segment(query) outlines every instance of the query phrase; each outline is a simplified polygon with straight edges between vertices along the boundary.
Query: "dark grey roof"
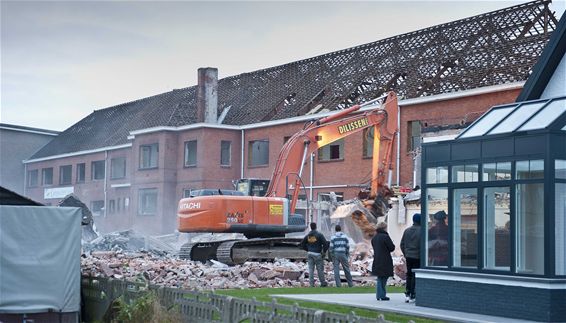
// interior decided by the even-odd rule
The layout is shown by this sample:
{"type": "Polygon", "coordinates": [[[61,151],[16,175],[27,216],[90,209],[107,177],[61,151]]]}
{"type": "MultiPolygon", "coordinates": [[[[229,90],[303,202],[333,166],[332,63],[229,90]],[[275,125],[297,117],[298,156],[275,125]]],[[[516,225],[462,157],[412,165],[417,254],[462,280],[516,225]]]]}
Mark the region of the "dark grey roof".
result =
{"type": "MultiPolygon", "coordinates": [[[[371,100],[390,90],[395,90],[401,98],[413,98],[526,80],[557,24],[555,17],[548,7],[549,0],[539,0],[362,45],[283,65],[220,79],[218,83],[219,116],[225,108],[230,107],[223,124],[240,125],[287,118],[305,114],[315,108],[338,109],[371,100]]],[[[196,119],[196,87],[190,87],[165,93],[94,112],[65,131],[35,154],[31,159],[122,144],[126,143],[129,131],[159,126],[179,126],[194,123],[196,119]]]]}

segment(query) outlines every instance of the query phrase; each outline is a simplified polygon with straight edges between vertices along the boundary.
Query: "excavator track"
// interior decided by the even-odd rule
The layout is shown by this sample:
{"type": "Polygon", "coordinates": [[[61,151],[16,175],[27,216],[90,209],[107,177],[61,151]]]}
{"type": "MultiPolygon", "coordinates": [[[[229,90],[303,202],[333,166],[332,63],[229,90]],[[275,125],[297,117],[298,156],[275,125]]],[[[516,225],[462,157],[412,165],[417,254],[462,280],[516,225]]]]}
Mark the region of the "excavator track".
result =
{"type": "Polygon", "coordinates": [[[257,238],[259,239],[240,240],[223,242],[217,249],[217,260],[226,264],[231,265],[241,264],[247,261],[273,261],[277,258],[283,258],[298,261],[304,261],[306,258],[306,252],[298,247],[303,238],[257,238]]]}
{"type": "Polygon", "coordinates": [[[206,262],[208,260],[212,259],[217,260],[216,255],[217,249],[222,243],[236,241],[234,240],[219,240],[221,241],[201,242],[192,243],[190,242],[182,245],[180,249],[179,256],[182,259],[187,259],[189,260],[206,262]]]}
{"type": "Polygon", "coordinates": [[[178,256],[182,259],[186,259],[205,262],[211,259],[217,260],[228,265],[234,265],[241,264],[247,261],[273,261],[277,258],[283,258],[296,261],[304,261],[306,258],[306,252],[298,247],[303,238],[257,238],[259,239],[239,240],[228,240],[209,242],[191,243],[187,243],[182,246],[178,256]]]}

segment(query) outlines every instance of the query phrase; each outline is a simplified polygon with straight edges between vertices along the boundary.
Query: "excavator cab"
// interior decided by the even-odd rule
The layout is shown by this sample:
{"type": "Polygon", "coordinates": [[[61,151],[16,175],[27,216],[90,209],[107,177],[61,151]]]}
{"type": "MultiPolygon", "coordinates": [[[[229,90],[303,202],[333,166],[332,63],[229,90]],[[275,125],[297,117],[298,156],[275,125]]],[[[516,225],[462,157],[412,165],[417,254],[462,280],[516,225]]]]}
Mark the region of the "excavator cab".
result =
{"type": "Polygon", "coordinates": [[[234,184],[237,191],[241,192],[245,195],[250,196],[265,196],[270,182],[270,180],[264,179],[249,179],[245,178],[237,180],[234,184]]]}

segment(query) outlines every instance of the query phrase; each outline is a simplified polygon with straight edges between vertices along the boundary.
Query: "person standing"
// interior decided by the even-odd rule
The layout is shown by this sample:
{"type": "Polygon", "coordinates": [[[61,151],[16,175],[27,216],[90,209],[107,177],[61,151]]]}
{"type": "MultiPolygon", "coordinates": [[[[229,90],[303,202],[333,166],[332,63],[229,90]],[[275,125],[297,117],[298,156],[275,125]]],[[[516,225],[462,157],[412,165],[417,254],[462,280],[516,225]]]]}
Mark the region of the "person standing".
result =
{"type": "Polygon", "coordinates": [[[317,225],[313,221],[310,225],[311,230],[303,239],[300,245],[303,250],[307,251],[307,255],[309,275],[309,283],[311,287],[315,287],[314,280],[314,268],[316,265],[317,272],[321,287],[326,287],[327,283],[325,279],[324,270],[323,256],[328,247],[328,243],[324,235],[317,231],[317,225]]]}
{"type": "Polygon", "coordinates": [[[415,213],[412,218],[413,222],[413,225],[405,230],[402,237],[400,245],[401,250],[406,259],[407,275],[406,282],[405,301],[406,303],[415,301],[416,296],[415,291],[415,274],[413,270],[420,268],[421,224],[420,226],[421,216],[419,213],[415,213]]]}
{"type": "Polygon", "coordinates": [[[446,222],[447,220],[447,213],[442,210],[433,214],[434,224],[428,229],[428,265],[433,266],[448,266],[448,240],[449,228],[446,222]]]}
{"type": "Polygon", "coordinates": [[[376,296],[377,300],[387,301],[391,299],[386,296],[386,285],[389,277],[393,276],[393,263],[391,253],[395,250],[395,246],[392,241],[387,232],[387,224],[384,222],[379,222],[377,226],[376,233],[371,242],[374,252],[374,257],[372,265],[372,274],[377,276],[376,287],[376,296]]]}
{"type": "Polygon", "coordinates": [[[341,287],[340,272],[340,266],[341,264],[349,287],[353,287],[352,278],[349,265],[349,240],[347,235],[341,231],[341,226],[336,224],[335,229],[335,234],[331,237],[329,251],[332,257],[334,273],[335,282],[337,287],[341,287]]]}

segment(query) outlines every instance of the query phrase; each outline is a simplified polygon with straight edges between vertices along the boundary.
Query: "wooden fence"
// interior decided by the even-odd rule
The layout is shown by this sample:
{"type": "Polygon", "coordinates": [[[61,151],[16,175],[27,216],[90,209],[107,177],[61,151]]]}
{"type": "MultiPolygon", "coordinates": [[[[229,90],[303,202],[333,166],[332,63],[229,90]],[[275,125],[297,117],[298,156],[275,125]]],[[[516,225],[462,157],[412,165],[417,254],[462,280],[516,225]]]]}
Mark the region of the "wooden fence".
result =
{"type": "Polygon", "coordinates": [[[315,323],[345,323],[352,322],[367,323],[374,322],[384,323],[389,322],[376,313],[376,319],[361,317],[353,313],[347,314],[342,314],[307,308],[303,308],[297,305],[278,304],[274,298],[271,302],[264,302],[253,299],[240,299],[229,296],[219,295],[212,292],[202,292],[154,286],[138,283],[102,278],[82,278],[83,321],[88,322],[102,321],[113,301],[120,297],[127,303],[151,291],[155,292],[158,300],[165,308],[177,308],[180,312],[180,316],[183,322],[241,322],[264,323],[294,323],[298,322],[315,323]]]}

